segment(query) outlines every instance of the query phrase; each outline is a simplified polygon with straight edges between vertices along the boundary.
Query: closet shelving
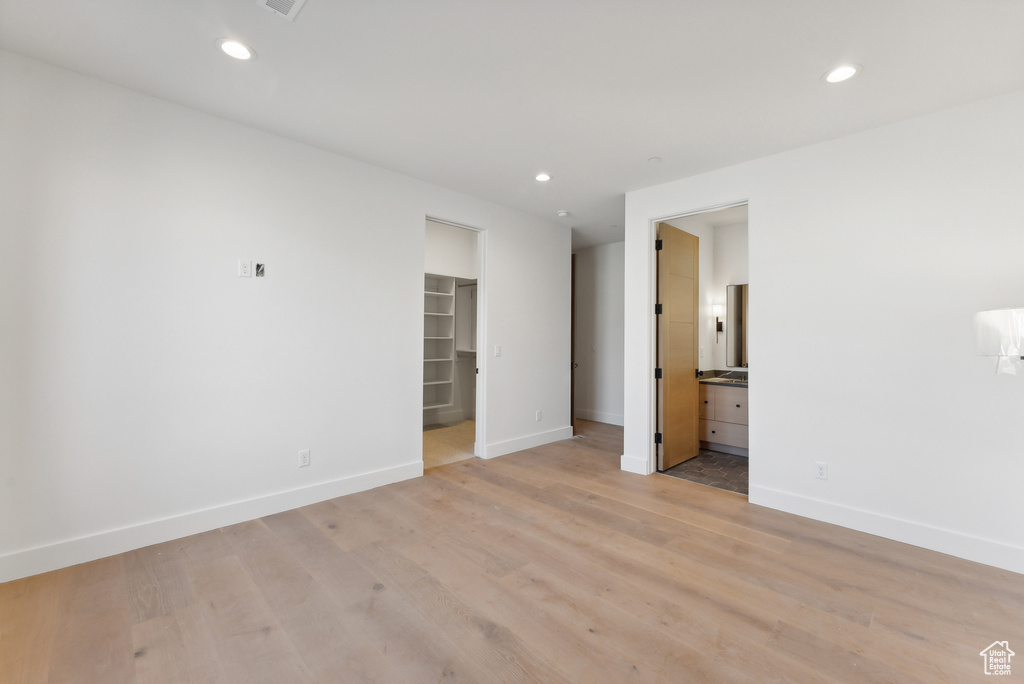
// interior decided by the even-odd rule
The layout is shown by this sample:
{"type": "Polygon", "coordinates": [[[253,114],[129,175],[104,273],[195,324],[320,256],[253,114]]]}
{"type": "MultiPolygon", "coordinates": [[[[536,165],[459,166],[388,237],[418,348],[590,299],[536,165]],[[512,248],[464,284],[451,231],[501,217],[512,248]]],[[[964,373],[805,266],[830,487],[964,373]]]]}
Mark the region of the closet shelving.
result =
{"type": "Polygon", "coordinates": [[[424,303],[423,408],[428,409],[441,408],[453,405],[453,377],[455,353],[455,277],[425,274],[424,303]]]}

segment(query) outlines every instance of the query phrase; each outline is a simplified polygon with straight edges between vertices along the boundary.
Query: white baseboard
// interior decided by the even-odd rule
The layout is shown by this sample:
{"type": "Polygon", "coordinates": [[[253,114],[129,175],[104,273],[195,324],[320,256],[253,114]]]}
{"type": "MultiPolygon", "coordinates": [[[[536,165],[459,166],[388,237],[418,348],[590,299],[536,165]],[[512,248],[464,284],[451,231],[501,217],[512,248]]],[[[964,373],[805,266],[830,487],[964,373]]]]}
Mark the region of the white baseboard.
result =
{"type": "Polygon", "coordinates": [[[624,454],[620,457],[620,468],[625,471],[646,476],[652,474],[653,471],[648,468],[649,464],[646,457],[637,457],[624,454]]]}
{"type": "Polygon", "coordinates": [[[1024,548],[877,513],[836,504],[761,486],[751,486],[748,499],[751,503],[860,531],[995,567],[1024,574],[1024,548]]]}
{"type": "Polygon", "coordinates": [[[423,472],[423,462],[419,461],[398,466],[247,500],[235,502],[170,517],[14,552],[0,556],[0,583],[98,559],[273,514],[349,494],[421,476],[423,472]]]}
{"type": "Polygon", "coordinates": [[[480,457],[488,459],[562,440],[572,438],[573,432],[571,425],[557,429],[510,440],[486,445],[480,457]]]}
{"type": "Polygon", "coordinates": [[[607,413],[577,408],[575,411],[575,417],[582,419],[619,426],[624,426],[624,416],[620,414],[607,413]]]}
{"type": "Polygon", "coordinates": [[[432,409],[433,414],[426,412],[424,414],[430,418],[430,424],[441,424],[443,425],[460,423],[467,419],[466,413],[463,409],[453,410],[432,409]]]}

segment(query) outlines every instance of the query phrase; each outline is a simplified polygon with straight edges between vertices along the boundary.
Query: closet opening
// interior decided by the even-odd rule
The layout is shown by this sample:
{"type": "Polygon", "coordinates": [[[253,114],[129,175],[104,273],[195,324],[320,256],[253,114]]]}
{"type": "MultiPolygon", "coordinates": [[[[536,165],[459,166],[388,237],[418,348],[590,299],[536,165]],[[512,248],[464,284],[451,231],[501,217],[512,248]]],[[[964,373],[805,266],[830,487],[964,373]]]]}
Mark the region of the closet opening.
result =
{"type": "Polygon", "coordinates": [[[471,458],[478,454],[478,435],[483,434],[479,411],[481,371],[477,362],[477,343],[480,325],[481,263],[482,232],[434,219],[427,219],[426,225],[424,277],[423,388],[423,454],[424,470],[471,458]]]}

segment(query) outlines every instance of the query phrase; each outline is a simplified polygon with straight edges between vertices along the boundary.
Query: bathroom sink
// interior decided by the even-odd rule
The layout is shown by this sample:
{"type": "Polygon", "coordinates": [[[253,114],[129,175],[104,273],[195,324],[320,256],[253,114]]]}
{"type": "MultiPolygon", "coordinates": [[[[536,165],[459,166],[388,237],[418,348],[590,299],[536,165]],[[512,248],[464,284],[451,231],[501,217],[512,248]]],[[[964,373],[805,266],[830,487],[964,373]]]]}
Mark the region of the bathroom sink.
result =
{"type": "Polygon", "coordinates": [[[716,383],[729,384],[747,384],[747,379],[731,378],[712,377],[710,378],[702,378],[704,381],[716,383]]]}

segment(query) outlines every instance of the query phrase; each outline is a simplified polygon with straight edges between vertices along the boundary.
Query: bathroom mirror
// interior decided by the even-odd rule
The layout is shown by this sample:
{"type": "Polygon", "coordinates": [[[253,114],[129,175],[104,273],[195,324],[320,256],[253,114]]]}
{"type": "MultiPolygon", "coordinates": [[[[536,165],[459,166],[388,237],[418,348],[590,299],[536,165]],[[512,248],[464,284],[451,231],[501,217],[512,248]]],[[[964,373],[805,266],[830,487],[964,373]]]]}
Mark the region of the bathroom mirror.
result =
{"type": "Polygon", "coordinates": [[[748,368],[747,352],[747,330],[748,284],[727,286],[726,337],[726,366],[748,368]]]}

